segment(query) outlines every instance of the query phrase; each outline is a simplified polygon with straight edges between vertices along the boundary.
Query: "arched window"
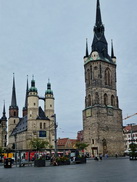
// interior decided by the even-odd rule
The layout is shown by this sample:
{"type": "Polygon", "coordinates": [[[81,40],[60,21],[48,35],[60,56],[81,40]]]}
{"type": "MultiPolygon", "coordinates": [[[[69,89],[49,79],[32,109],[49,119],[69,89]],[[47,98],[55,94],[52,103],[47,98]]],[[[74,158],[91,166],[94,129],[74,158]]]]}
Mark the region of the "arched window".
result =
{"type": "Polygon", "coordinates": [[[91,97],[92,96],[88,95],[88,106],[91,106],[91,97]]]}
{"type": "Polygon", "coordinates": [[[92,66],[90,66],[90,71],[91,77],[90,75],[92,81],[92,66]]]}
{"type": "Polygon", "coordinates": [[[42,129],[42,123],[40,123],[40,129],[42,129]]]}
{"type": "Polygon", "coordinates": [[[106,93],[104,95],[104,105],[108,105],[108,97],[106,93]]]}
{"type": "Polygon", "coordinates": [[[43,126],[44,129],[46,129],[46,123],[44,123],[43,126]]]}
{"type": "Polygon", "coordinates": [[[98,79],[98,73],[99,75],[98,68],[96,65],[94,68],[94,79],[98,79]]]}
{"type": "Polygon", "coordinates": [[[99,96],[97,91],[95,94],[95,104],[99,104],[99,96]]]}
{"type": "Polygon", "coordinates": [[[112,85],[111,72],[109,68],[108,67],[105,71],[105,85],[111,86],[112,85]]]}
{"type": "Polygon", "coordinates": [[[115,99],[113,94],[111,97],[111,105],[114,106],[115,106],[115,99]]]}
{"type": "Polygon", "coordinates": [[[90,82],[90,70],[88,68],[87,73],[87,83],[89,86],[90,82]]]}
{"type": "Polygon", "coordinates": [[[14,111],[14,116],[16,116],[16,111],[14,111]]]}

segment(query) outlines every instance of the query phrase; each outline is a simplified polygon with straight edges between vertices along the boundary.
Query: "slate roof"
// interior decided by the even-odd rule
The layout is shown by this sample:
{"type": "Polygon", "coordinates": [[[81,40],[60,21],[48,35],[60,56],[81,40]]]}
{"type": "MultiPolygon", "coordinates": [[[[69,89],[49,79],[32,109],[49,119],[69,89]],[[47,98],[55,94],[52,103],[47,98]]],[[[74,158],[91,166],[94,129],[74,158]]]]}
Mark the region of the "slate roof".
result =
{"type": "Polygon", "coordinates": [[[11,104],[10,108],[18,108],[16,98],[16,94],[15,83],[15,79],[13,74],[13,81],[12,94],[11,104]]]}
{"type": "Polygon", "coordinates": [[[14,135],[22,132],[27,130],[27,116],[23,116],[25,117],[19,119],[19,123],[17,124],[15,129],[12,131],[11,135],[14,135]]]}
{"type": "Polygon", "coordinates": [[[46,117],[44,112],[40,106],[39,109],[39,116],[36,118],[39,120],[51,120],[47,117],[46,117]]]}
{"type": "MultiPolygon", "coordinates": [[[[94,36],[92,44],[92,52],[95,51],[97,51],[99,53],[99,57],[98,60],[100,60],[114,64],[114,63],[111,57],[109,56],[108,51],[108,44],[104,34],[105,30],[104,25],[103,26],[101,15],[100,4],[99,0],[97,0],[96,15],[96,22],[94,28],[94,36]]],[[[94,61],[96,60],[92,60],[92,58],[89,60],[87,61],[94,61]]]]}
{"type": "MultiPolygon", "coordinates": [[[[14,135],[22,132],[27,131],[27,116],[22,117],[24,118],[19,118],[19,122],[16,126],[14,130],[12,131],[11,135],[14,135]]],[[[38,115],[37,120],[51,120],[47,117],[46,117],[44,112],[40,106],[39,109],[39,117],[38,115]]]]}

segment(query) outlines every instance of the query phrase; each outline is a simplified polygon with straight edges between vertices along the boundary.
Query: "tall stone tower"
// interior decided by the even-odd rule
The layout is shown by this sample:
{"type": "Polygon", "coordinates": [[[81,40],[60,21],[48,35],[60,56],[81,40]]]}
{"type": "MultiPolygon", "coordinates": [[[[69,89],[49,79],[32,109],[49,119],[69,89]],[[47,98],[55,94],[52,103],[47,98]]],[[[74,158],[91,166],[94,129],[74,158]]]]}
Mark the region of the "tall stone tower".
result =
{"type": "Polygon", "coordinates": [[[54,112],[54,98],[53,91],[51,89],[51,84],[48,80],[47,87],[47,89],[45,93],[45,107],[44,105],[45,109],[45,114],[49,119],[53,119],[54,118],[50,116],[53,116],[54,112]]]}
{"type": "Polygon", "coordinates": [[[51,145],[55,147],[54,145],[55,135],[55,123],[54,123],[56,118],[52,116],[55,116],[54,109],[54,98],[53,91],[51,89],[51,84],[48,80],[47,86],[47,90],[45,92],[45,99],[44,106],[45,116],[49,118],[50,119],[49,122],[49,132],[50,130],[49,135],[49,140],[51,144],[51,145]]]}
{"type": "Polygon", "coordinates": [[[31,81],[31,88],[29,89],[28,98],[28,111],[27,115],[28,119],[28,131],[36,130],[36,124],[37,126],[36,119],[37,118],[39,114],[38,113],[38,109],[39,105],[38,100],[39,102],[37,88],[35,86],[35,82],[34,77],[31,81]]]}
{"type": "Polygon", "coordinates": [[[14,140],[14,137],[9,138],[13,130],[13,128],[14,130],[19,121],[18,113],[19,111],[17,104],[16,97],[16,93],[15,82],[14,73],[13,75],[13,82],[12,93],[11,104],[9,108],[9,113],[8,128],[8,139],[9,137],[8,146],[11,147],[12,147],[12,144],[14,140]]]}
{"type": "Polygon", "coordinates": [[[111,49],[111,56],[109,56],[108,51],[108,45],[104,33],[105,29],[102,21],[99,0],[97,0],[96,19],[94,30],[94,36],[91,48],[91,54],[88,53],[88,44],[86,40],[86,54],[84,57],[85,81],[86,87],[85,108],[83,111],[83,123],[84,137],[84,141],[89,144],[87,151],[92,154],[95,155],[100,153],[104,154],[108,153],[110,155],[116,155],[114,154],[122,155],[124,151],[124,146],[122,126],[122,111],[119,107],[118,100],[116,84],[117,80],[116,79],[116,58],[114,55],[113,44],[112,42],[111,49]]]}
{"type": "Polygon", "coordinates": [[[0,147],[5,148],[6,148],[7,144],[7,119],[5,109],[5,104],[4,102],[3,110],[3,114],[0,120],[0,147]]]}

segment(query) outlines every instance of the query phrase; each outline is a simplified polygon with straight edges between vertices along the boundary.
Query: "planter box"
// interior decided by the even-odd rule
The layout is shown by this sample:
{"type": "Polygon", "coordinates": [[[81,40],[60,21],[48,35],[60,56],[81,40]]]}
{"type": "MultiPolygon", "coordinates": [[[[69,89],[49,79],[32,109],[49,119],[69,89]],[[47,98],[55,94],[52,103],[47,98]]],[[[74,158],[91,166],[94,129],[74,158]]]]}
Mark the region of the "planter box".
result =
{"type": "Polygon", "coordinates": [[[46,165],[46,161],[44,160],[35,160],[34,163],[34,167],[45,167],[46,165]]]}
{"type": "Polygon", "coordinates": [[[137,156],[130,156],[130,158],[128,159],[133,160],[137,160],[137,156]]]}
{"type": "Polygon", "coordinates": [[[75,162],[77,164],[87,163],[86,162],[86,158],[84,157],[76,157],[75,162]]]}
{"type": "Polygon", "coordinates": [[[68,160],[66,161],[59,161],[57,162],[59,166],[60,165],[70,165],[70,161],[68,160]]]}

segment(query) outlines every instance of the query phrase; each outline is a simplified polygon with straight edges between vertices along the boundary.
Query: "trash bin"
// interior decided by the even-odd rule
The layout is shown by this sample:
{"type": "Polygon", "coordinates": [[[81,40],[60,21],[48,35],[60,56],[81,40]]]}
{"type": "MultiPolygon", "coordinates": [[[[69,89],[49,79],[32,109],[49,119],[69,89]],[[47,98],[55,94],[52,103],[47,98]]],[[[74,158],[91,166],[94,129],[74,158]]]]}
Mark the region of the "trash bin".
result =
{"type": "Polygon", "coordinates": [[[12,159],[10,158],[6,158],[4,161],[4,168],[11,168],[12,166],[12,159]]]}

